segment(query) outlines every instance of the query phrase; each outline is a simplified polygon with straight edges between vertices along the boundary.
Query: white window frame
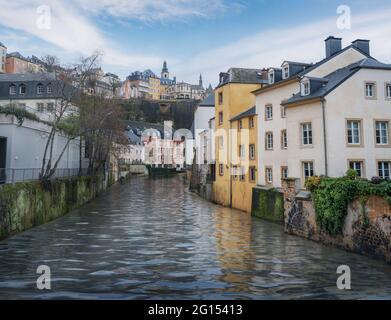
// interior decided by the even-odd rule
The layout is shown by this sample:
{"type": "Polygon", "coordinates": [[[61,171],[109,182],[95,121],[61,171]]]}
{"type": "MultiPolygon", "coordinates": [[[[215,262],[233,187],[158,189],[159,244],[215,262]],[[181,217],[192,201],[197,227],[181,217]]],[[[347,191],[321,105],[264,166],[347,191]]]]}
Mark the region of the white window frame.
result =
{"type": "Polygon", "coordinates": [[[266,167],[265,170],[265,180],[266,184],[273,184],[273,168],[271,167],[266,167]]]}
{"type": "Polygon", "coordinates": [[[239,155],[241,160],[245,160],[246,154],[245,149],[245,145],[241,144],[240,146],[239,144],[239,155]]]}
{"type": "Polygon", "coordinates": [[[389,144],[389,121],[386,121],[379,120],[375,121],[375,141],[377,146],[388,146],[389,144]],[[385,128],[378,128],[378,124],[379,126],[381,124],[385,124],[385,128]],[[386,142],[383,142],[383,138],[387,139],[386,140],[386,142]],[[386,136],[382,135],[382,132],[383,134],[385,129],[385,135],[386,136]],[[378,137],[380,140],[380,142],[378,142],[378,137]]]}
{"type": "Polygon", "coordinates": [[[281,131],[281,149],[283,150],[287,150],[288,148],[287,131],[286,129],[282,130],[281,131]]]}
{"type": "Polygon", "coordinates": [[[269,84],[274,84],[275,82],[275,72],[274,70],[270,70],[268,74],[268,80],[269,84]]]}
{"type": "Polygon", "coordinates": [[[362,142],[362,127],[361,129],[362,124],[361,120],[348,119],[346,123],[347,131],[346,130],[347,138],[347,144],[353,146],[361,146],[362,142]],[[358,130],[358,143],[355,139],[357,136],[355,133],[355,130],[358,130]],[[351,142],[349,142],[349,132],[351,132],[350,137],[351,135],[351,142]],[[358,123],[358,127],[356,129],[354,126],[355,123],[358,123]]]}
{"type": "Polygon", "coordinates": [[[314,162],[312,161],[302,161],[302,172],[304,180],[305,181],[310,177],[314,176],[315,175],[314,166],[314,162]],[[311,173],[312,170],[312,175],[307,175],[306,173],[308,170],[308,173],[311,173]]]}
{"type": "Polygon", "coordinates": [[[255,160],[255,144],[250,144],[249,147],[249,154],[250,160],[255,160]]]}
{"type": "Polygon", "coordinates": [[[17,93],[17,89],[16,85],[12,84],[9,86],[9,94],[12,95],[16,95],[17,93]]]}
{"type": "Polygon", "coordinates": [[[274,144],[273,132],[266,132],[265,137],[265,146],[266,150],[273,150],[274,144]]]}
{"type": "Polygon", "coordinates": [[[256,168],[255,166],[251,166],[249,169],[249,181],[252,182],[256,182],[256,168]]]}
{"type": "Polygon", "coordinates": [[[385,86],[385,96],[386,100],[391,100],[391,83],[386,83],[385,86]]]}
{"type": "Polygon", "coordinates": [[[310,122],[303,122],[305,123],[301,123],[301,140],[302,146],[312,146],[313,144],[313,138],[312,123],[310,122]],[[306,137],[305,134],[305,133],[307,133],[306,137]]]}
{"type": "Polygon", "coordinates": [[[265,106],[265,119],[266,121],[270,121],[273,120],[273,105],[269,105],[271,104],[265,106]]]}
{"type": "Polygon", "coordinates": [[[365,98],[368,99],[376,99],[376,82],[368,81],[366,81],[364,87],[365,98]],[[371,90],[371,92],[369,92],[369,88],[373,88],[371,90]],[[368,94],[371,93],[371,95],[368,94]]]}
{"type": "Polygon", "coordinates": [[[25,95],[27,91],[27,89],[26,85],[22,84],[19,86],[19,94],[21,95],[25,95]],[[24,87],[24,92],[22,92],[22,90],[24,87]]]}
{"type": "Polygon", "coordinates": [[[379,177],[383,178],[384,179],[390,179],[391,173],[391,159],[390,161],[384,160],[380,160],[382,161],[378,161],[377,164],[378,173],[379,177]],[[386,163],[387,165],[388,168],[386,168],[386,163]],[[388,172],[388,175],[385,173],[388,172]]]}
{"type": "Polygon", "coordinates": [[[362,178],[364,178],[364,161],[362,160],[349,160],[349,169],[352,169],[356,171],[358,176],[362,178]],[[359,164],[360,164],[360,168],[358,169],[356,165],[359,164]],[[361,174],[358,173],[358,171],[359,169],[361,174]]]}
{"type": "Polygon", "coordinates": [[[39,95],[43,95],[45,91],[44,89],[44,85],[42,84],[38,84],[37,87],[37,94],[39,95]]]}
{"type": "Polygon", "coordinates": [[[289,77],[289,64],[285,64],[284,66],[283,64],[282,71],[283,79],[288,79],[289,77]]]}
{"type": "Polygon", "coordinates": [[[302,96],[306,96],[310,95],[311,92],[310,87],[310,81],[307,79],[303,80],[302,79],[301,86],[301,94],[302,96]]]}

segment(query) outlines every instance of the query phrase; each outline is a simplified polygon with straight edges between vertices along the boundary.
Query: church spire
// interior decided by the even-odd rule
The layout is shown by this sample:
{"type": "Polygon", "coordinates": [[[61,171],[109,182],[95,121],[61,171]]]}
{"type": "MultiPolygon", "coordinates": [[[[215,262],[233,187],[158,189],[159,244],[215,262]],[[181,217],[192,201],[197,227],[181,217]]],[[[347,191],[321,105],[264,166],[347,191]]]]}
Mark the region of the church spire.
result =
{"type": "Polygon", "coordinates": [[[200,74],[199,83],[199,85],[202,89],[203,87],[203,83],[202,74],[200,74]]]}

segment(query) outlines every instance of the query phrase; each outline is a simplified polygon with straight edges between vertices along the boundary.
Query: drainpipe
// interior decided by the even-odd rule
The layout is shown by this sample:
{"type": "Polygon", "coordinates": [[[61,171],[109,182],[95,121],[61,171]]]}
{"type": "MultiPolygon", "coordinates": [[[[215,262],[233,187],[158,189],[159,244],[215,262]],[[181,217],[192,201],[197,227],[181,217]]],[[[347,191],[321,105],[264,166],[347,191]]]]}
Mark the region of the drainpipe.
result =
{"type": "MultiPolygon", "coordinates": [[[[229,148],[229,143],[227,143],[227,148],[229,163],[229,168],[230,186],[230,208],[232,208],[233,199],[232,198],[233,181],[232,172],[232,168],[231,166],[232,162],[232,158],[231,149],[233,148],[229,148]]],[[[232,127],[232,123],[230,120],[230,129],[227,136],[228,137],[230,138],[226,140],[229,140],[232,145],[231,133],[232,127]]]]}
{"type": "Polygon", "coordinates": [[[325,176],[328,176],[328,162],[327,145],[327,141],[326,126],[326,122],[325,105],[326,101],[323,97],[321,100],[322,108],[322,113],[323,131],[323,136],[324,150],[324,154],[325,172],[325,176]]]}

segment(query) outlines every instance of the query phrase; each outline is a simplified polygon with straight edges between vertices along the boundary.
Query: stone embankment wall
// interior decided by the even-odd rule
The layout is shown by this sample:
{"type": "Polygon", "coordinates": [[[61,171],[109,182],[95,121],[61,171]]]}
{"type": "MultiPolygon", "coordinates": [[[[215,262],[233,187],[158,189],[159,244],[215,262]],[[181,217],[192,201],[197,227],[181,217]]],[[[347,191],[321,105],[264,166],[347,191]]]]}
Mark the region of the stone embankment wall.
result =
{"type": "Polygon", "coordinates": [[[207,164],[200,165],[193,163],[192,167],[191,172],[189,172],[187,176],[190,181],[190,191],[194,192],[206,200],[214,202],[213,187],[213,183],[210,179],[210,166],[207,164]]]}
{"type": "Polygon", "coordinates": [[[283,223],[284,219],[284,198],[282,192],[278,190],[258,186],[253,188],[252,199],[252,215],[256,217],[271,221],[283,223]]]}
{"type": "Polygon", "coordinates": [[[101,192],[108,188],[110,183],[101,177],[80,177],[76,178],[56,180],[46,184],[45,187],[40,181],[11,184],[0,186],[0,240],[28,229],[49,222],[66,214],[72,210],[81,206],[93,199],[101,192]]]}
{"type": "Polygon", "coordinates": [[[332,236],[320,229],[316,221],[316,214],[314,204],[309,193],[299,192],[297,186],[297,181],[293,179],[288,179],[283,181],[284,201],[284,224],[286,232],[331,245],[347,250],[381,259],[391,263],[391,208],[387,201],[383,198],[376,196],[371,196],[364,201],[358,199],[349,204],[345,220],[342,234],[336,236],[332,236]]]}

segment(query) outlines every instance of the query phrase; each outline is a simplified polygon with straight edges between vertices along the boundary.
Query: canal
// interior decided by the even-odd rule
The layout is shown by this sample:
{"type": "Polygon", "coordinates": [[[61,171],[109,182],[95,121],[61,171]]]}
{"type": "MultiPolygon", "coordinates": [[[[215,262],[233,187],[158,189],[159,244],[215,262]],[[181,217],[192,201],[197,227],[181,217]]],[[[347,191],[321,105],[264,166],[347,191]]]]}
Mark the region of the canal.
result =
{"type": "Polygon", "coordinates": [[[391,267],[385,263],[285,234],[282,226],[253,218],[241,212],[214,205],[189,192],[181,177],[163,180],[135,179],[128,184],[116,186],[91,203],[53,222],[27,231],[0,243],[0,298],[5,299],[190,299],[360,299],[391,299],[391,267]],[[340,291],[336,286],[338,265],[349,265],[352,272],[352,291],[340,291]],[[48,265],[51,270],[51,290],[39,291],[36,287],[38,265],[48,265]]]}

